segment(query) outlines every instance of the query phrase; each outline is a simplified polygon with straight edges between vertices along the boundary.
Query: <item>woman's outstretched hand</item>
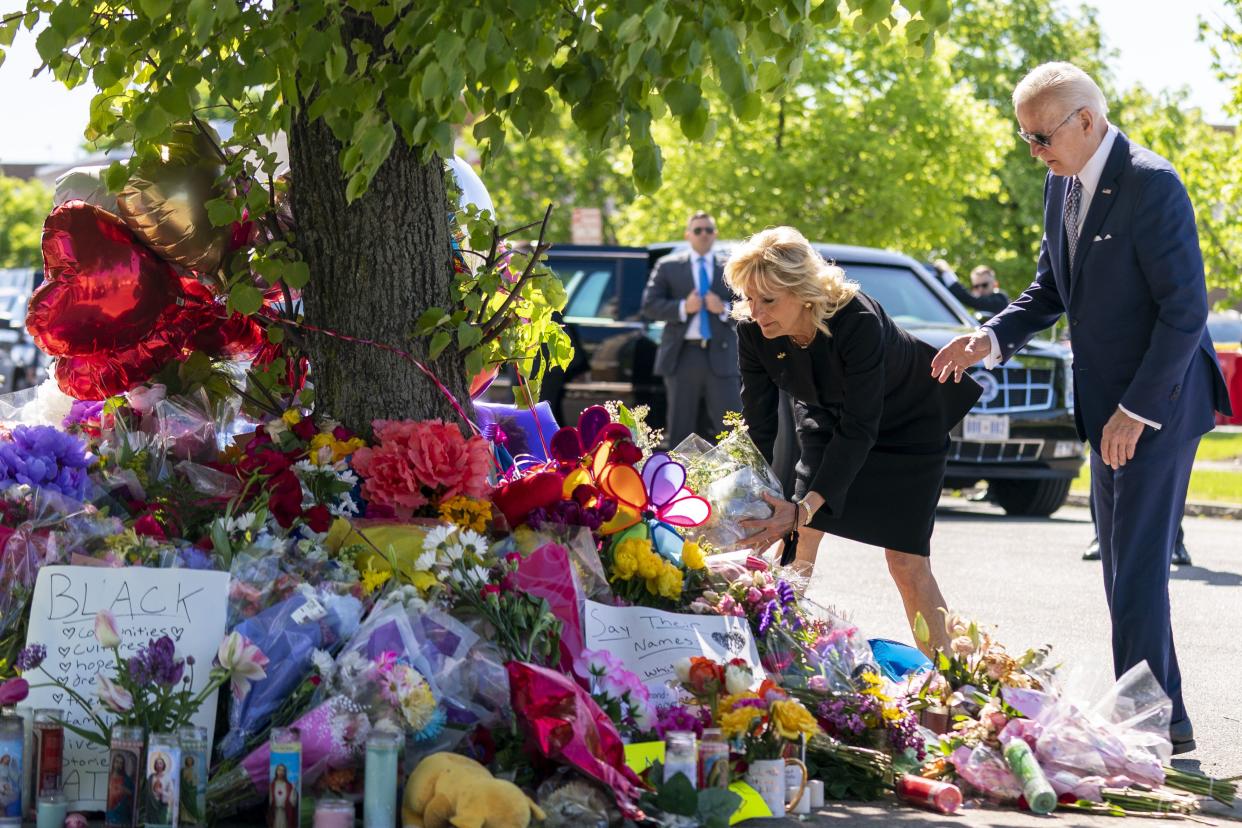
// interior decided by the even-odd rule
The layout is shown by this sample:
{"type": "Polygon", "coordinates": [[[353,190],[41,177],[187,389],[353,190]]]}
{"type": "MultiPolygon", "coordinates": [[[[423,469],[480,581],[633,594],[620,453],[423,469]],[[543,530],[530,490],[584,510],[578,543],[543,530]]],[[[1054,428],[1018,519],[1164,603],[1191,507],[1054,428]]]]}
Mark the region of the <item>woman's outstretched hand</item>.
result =
{"type": "Polygon", "coordinates": [[[773,509],[772,517],[764,519],[750,519],[739,521],[740,525],[751,532],[745,539],[749,543],[753,544],[755,549],[764,550],[790,533],[793,528],[799,506],[789,501],[775,497],[764,491],[763,497],[773,509]]]}

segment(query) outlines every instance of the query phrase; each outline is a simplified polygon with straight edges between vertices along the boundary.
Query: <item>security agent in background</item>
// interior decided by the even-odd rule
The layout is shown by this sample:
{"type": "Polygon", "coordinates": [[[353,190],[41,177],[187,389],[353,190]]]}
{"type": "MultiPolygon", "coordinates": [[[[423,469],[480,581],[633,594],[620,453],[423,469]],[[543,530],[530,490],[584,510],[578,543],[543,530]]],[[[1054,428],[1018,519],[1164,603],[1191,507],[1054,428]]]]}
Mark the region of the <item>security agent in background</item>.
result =
{"type": "Polygon", "coordinates": [[[933,266],[944,284],[956,298],[969,308],[990,315],[995,315],[1010,304],[1010,298],[999,288],[995,272],[986,265],[977,266],[970,272],[971,287],[968,292],[960,283],[956,274],[942,258],[933,262],[933,266]]]}

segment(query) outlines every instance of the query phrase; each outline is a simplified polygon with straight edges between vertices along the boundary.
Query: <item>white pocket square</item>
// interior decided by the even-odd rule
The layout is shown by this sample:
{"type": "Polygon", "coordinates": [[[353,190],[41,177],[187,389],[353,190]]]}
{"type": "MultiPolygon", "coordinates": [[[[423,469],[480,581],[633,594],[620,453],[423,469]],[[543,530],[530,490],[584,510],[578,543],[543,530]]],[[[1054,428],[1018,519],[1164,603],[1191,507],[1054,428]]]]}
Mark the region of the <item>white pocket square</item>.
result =
{"type": "Polygon", "coordinates": [[[1097,242],[1111,240],[1112,237],[1111,234],[1107,234],[1102,237],[1100,235],[1096,235],[1093,240],[1093,242],[1097,242]]]}

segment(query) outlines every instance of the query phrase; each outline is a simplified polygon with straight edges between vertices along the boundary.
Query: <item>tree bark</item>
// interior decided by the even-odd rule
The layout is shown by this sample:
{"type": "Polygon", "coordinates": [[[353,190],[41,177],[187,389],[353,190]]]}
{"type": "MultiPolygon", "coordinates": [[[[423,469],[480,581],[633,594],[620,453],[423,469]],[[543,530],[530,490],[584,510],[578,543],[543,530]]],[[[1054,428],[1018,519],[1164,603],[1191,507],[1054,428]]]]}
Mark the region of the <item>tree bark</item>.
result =
{"type": "MultiPolygon", "coordinates": [[[[453,274],[442,160],[436,155],[427,163],[419,162],[419,148],[409,148],[399,139],[366,193],[351,205],[345,201],[346,182],[338,165],[342,147],[322,120],[312,123],[300,116],[293,119],[289,143],[292,177],[291,196],[296,229],[296,246],[309,266],[311,279],[303,294],[307,324],[338,334],[383,343],[414,355],[430,369],[469,412],[470,403],[463,361],[451,345],[434,363],[426,357],[427,340],[407,338],[418,318],[429,307],[450,308],[453,274]]],[[[317,410],[368,437],[373,419],[440,418],[464,425],[443,393],[407,358],[375,346],[310,332],[306,335],[317,410]]]]}

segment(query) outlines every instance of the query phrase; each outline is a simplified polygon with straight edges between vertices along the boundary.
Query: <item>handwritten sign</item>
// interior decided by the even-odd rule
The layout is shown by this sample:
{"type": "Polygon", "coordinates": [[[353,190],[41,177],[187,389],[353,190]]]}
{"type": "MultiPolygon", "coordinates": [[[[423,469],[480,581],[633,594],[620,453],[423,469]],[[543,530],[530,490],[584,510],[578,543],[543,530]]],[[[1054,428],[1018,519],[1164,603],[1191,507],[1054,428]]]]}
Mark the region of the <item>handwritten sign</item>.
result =
{"type": "Polygon", "coordinates": [[[706,656],[722,663],[740,657],[752,667],[757,683],[765,677],[747,619],[730,616],[679,614],[643,607],[615,607],[588,600],[585,608],[586,646],[590,649],[606,649],[621,659],[627,669],[635,673],[651,691],[653,704],[676,704],[676,693],[667,686],[667,680],[676,678],[674,664],[681,659],[693,656],[706,656]]]}
{"type": "MultiPolygon", "coordinates": [[[[39,571],[32,603],[27,644],[43,644],[49,652],[43,666],[47,672],[86,699],[96,699],[96,673],[114,674],[114,654],[100,646],[94,636],[94,617],[99,610],[108,609],[115,615],[122,639],[121,654],[124,659],[136,653],[139,647],[166,634],[174,639],[178,658],[195,657],[192,688],[196,693],[207,684],[211,664],[225,631],[229,573],[135,567],[47,566],[39,571]]],[[[63,783],[70,810],[104,811],[108,778],[108,752],[66,730],[63,783]]],[[[26,707],[59,709],[71,724],[93,727],[85,713],[58,687],[31,688],[26,707]]],[[[192,722],[213,732],[216,714],[214,695],[205,702],[192,722]]]]}

